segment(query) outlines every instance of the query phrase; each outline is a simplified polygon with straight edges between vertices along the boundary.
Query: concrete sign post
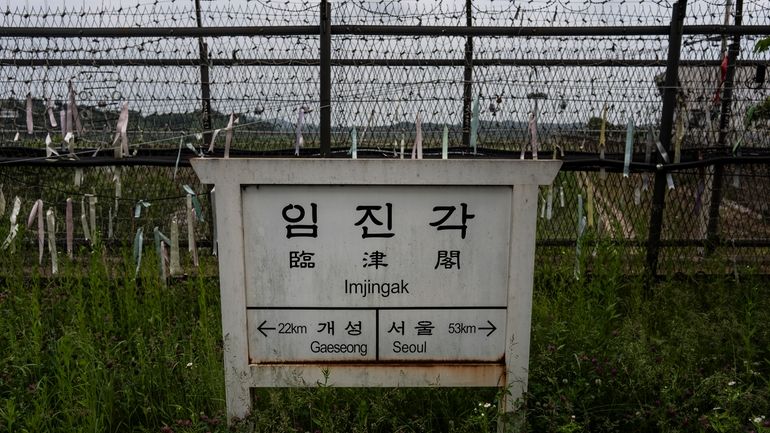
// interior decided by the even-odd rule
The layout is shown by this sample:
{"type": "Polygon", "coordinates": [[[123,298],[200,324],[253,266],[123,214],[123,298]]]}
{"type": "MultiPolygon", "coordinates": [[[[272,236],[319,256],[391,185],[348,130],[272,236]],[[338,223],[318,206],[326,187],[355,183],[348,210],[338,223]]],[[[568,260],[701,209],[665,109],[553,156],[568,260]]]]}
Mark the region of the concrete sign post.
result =
{"type": "Polygon", "coordinates": [[[526,391],[528,363],[538,186],[552,183],[561,161],[457,160],[227,159],[195,159],[191,162],[202,183],[215,184],[226,389],[228,418],[245,416],[251,409],[249,388],[315,386],[320,382],[342,387],[466,387],[508,387],[510,392],[501,408],[512,412],[514,401],[526,391]]]}

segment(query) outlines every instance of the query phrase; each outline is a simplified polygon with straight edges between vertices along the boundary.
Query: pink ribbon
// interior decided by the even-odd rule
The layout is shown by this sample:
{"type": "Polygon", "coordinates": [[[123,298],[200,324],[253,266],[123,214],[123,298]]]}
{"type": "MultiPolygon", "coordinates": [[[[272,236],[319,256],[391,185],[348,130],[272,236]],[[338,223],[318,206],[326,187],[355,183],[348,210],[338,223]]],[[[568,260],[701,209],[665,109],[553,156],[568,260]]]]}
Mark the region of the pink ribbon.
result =
{"type": "MultiPolygon", "coordinates": [[[[82,134],[82,130],[83,130],[78,111],[76,104],[75,95],[75,90],[71,80],[68,82],[69,92],[69,98],[68,110],[70,110],[71,116],[78,134],[82,134]]],[[[68,132],[72,132],[71,125],[68,128],[68,132]]]]}
{"type": "Polygon", "coordinates": [[[73,212],[72,199],[67,197],[66,204],[66,211],[65,215],[66,225],[66,243],[67,253],[72,260],[73,257],[73,243],[74,233],[73,212]]]}
{"type": "Polygon", "coordinates": [[[52,102],[50,98],[48,98],[47,101],[46,106],[46,110],[48,114],[49,120],[51,127],[57,127],[57,123],[53,112],[53,107],[52,102]]]}

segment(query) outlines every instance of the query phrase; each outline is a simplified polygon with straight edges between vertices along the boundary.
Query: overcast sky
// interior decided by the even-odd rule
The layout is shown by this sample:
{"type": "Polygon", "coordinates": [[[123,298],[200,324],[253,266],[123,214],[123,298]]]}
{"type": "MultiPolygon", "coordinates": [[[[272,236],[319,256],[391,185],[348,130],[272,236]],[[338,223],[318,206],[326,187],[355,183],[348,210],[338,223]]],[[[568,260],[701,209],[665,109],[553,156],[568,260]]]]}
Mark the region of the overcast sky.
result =
{"type": "MultiPolygon", "coordinates": [[[[482,118],[525,121],[533,103],[525,97],[534,90],[548,94],[548,100],[541,104],[543,121],[584,121],[588,115],[600,115],[603,105],[611,105],[610,120],[621,124],[633,116],[640,123],[655,122],[661,105],[653,79],[663,68],[488,67],[475,69],[473,93],[481,98],[482,118]]],[[[338,68],[333,69],[333,117],[335,125],[366,125],[411,120],[419,110],[426,121],[457,123],[462,111],[462,68],[338,68]]],[[[27,93],[61,100],[66,97],[66,80],[74,79],[81,101],[90,104],[105,103],[115,108],[121,100],[129,100],[131,108],[147,114],[191,111],[199,108],[199,71],[193,67],[167,68],[20,68],[4,67],[1,91],[22,99],[27,93]]],[[[318,122],[318,67],[292,67],[230,68],[216,67],[211,69],[213,107],[223,112],[250,113],[261,112],[264,117],[295,121],[297,108],[303,105],[313,108],[306,121],[318,122]]],[[[2,9],[13,12],[0,17],[1,26],[195,26],[193,0],[122,1],[105,0],[1,0],[2,9]]],[[[672,4],[665,0],[534,0],[530,1],[474,0],[475,25],[544,25],[549,26],[668,25],[672,4]]],[[[475,58],[636,59],[666,59],[666,37],[475,39],[475,58]]],[[[0,53],[2,58],[198,58],[197,40],[189,39],[144,38],[103,40],[4,40],[0,53]]],[[[418,1],[332,1],[334,23],[409,25],[465,25],[464,1],[422,0],[418,1]]],[[[226,2],[202,1],[204,26],[317,24],[318,2],[259,0],[238,0],[226,2]]],[[[463,58],[464,38],[353,38],[338,36],[333,41],[334,58],[463,58]]],[[[318,58],[318,37],[293,37],[285,38],[209,38],[211,58],[318,58]]],[[[697,0],[689,2],[687,24],[719,24],[724,20],[724,2],[697,0]]],[[[686,59],[720,60],[719,42],[687,37],[682,55],[686,59]]],[[[744,2],[746,24],[766,24],[770,16],[769,0],[748,0],[744,2]]],[[[744,56],[750,56],[750,43],[744,42],[744,56]]],[[[702,80],[706,90],[717,84],[702,80]]]]}

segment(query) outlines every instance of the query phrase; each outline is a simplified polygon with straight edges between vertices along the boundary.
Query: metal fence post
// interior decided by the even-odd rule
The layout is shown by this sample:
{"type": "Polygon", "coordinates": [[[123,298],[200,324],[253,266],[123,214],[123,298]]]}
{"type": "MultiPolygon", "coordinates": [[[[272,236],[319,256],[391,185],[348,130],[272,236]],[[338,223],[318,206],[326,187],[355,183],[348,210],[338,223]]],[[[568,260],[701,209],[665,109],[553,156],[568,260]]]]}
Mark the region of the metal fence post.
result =
{"type": "MultiPolygon", "coordinates": [[[[661,126],[659,134],[659,140],[664,150],[670,149],[679,83],[678,73],[684,21],[686,14],[687,0],[679,0],[673,7],[669,38],[667,63],[663,96],[663,102],[661,118],[661,126]]],[[[656,277],[665,203],[666,189],[666,173],[658,170],[655,175],[649,231],[646,249],[646,257],[647,271],[651,277],[656,277]]],[[[658,162],[662,161],[658,155],[658,162]]]]}
{"type": "MultiPolygon", "coordinates": [[[[202,36],[198,38],[199,47],[200,65],[201,87],[202,117],[202,122],[204,131],[203,136],[204,143],[209,143],[212,129],[211,118],[211,106],[210,85],[209,70],[208,47],[202,36]]],[[[195,0],[196,19],[197,27],[202,28],[202,24],[200,0],[195,0]]]]}
{"type": "MultiPolygon", "coordinates": [[[[465,51],[465,57],[463,85],[463,106],[462,129],[462,136],[463,146],[470,147],[470,128],[472,112],[472,91],[473,69],[473,36],[466,36],[465,51]]],[[[472,0],[466,0],[466,27],[472,27],[472,0]]]]}
{"type": "Polygon", "coordinates": [[[331,144],[331,113],[330,109],[331,97],[331,8],[328,0],[322,0],[320,3],[320,71],[319,75],[320,81],[320,150],[321,156],[326,157],[330,156],[331,144]]]}
{"type": "MultiPolygon", "coordinates": [[[[740,32],[733,35],[733,40],[728,49],[728,61],[722,96],[719,126],[718,143],[720,149],[725,149],[727,141],[732,114],[733,94],[737,58],[740,51],[740,32]]],[[[722,200],[724,179],[724,164],[715,164],[713,176],[711,199],[709,207],[706,240],[706,254],[712,254],[719,242],[719,212],[722,200]]],[[[735,25],[739,27],[742,23],[742,12],[743,0],[736,0],[735,25]]]]}

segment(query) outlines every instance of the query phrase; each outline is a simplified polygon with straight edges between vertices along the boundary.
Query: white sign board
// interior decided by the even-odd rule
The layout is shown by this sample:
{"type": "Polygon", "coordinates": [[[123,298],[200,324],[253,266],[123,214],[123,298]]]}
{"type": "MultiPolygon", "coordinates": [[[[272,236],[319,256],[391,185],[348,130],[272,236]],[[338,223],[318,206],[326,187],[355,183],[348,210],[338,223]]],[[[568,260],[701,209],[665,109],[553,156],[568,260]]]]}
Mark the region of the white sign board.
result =
{"type": "Polygon", "coordinates": [[[192,163],[202,182],[215,184],[228,412],[229,416],[243,416],[250,410],[248,387],[315,386],[327,369],[331,386],[510,386],[511,396],[504,405],[507,411],[525,389],[528,364],[534,241],[538,186],[551,183],[560,166],[560,161],[422,160],[195,159],[192,163]]]}

